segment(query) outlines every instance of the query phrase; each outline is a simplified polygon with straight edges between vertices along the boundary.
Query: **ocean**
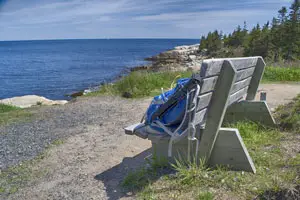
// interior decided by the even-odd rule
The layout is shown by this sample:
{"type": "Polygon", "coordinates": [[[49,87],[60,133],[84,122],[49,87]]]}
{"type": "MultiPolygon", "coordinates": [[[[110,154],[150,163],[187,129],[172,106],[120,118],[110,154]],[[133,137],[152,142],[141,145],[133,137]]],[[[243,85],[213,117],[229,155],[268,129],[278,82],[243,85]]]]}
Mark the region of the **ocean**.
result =
{"type": "Polygon", "coordinates": [[[199,39],[83,39],[81,40],[51,40],[29,41],[4,41],[0,42],[0,99],[18,96],[33,94],[56,100],[59,99],[69,99],[66,95],[99,85],[103,83],[111,81],[121,74],[125,69],[148,63],[143,58],[152,56],[180,45],[189,45],[199,43],[199,39]]]}

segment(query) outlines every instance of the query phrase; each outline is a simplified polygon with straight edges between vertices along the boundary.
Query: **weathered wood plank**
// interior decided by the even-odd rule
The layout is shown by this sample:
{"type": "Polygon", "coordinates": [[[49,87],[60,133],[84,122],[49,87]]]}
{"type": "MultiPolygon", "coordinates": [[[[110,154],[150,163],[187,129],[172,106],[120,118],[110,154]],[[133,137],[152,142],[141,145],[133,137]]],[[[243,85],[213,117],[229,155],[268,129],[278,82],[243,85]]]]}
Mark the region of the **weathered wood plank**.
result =
{"type": "Polygon", "coordinates": [[[254,100],[259,84],[262,78],[262,76],[264,72],[265,67],[265,63],[262,57],[258,57],[258,58],[254,73],[253,74],[253,78],[251,80],[247,94],[246,100],[254,100]]]}
{"type": "Polygon", "coordinates": [[[218,134],[218,131],[223,121],[223,119],[226,109],[226,107],[231,88],[235,81],[236,75],[236,69],[234,69],[230,61],[225,60],[223,64],[221,72],[216,85],[215,90],[211,99],[211,103],[207,115],[205,128],[202,135],[199,147],[199,156],[202,158],[209,159],[214,146],[214,144],[218,134]]]}
{"type": "Polygon", "coordinates": [[[217,138],[210,158],[208,162],[209,166],[215,166],[219,165],[228,166],[232,169],[235,170],[249,171],[250,172],[256,173],[256,170],[252,160],[247,150],[239,133],[238,129],[226,128],[220,128],[219,133],[217,138]]]}
{"type": "Polygon", "coordinates": [[[202,63],[200,73],[201,77],[206,77],[218,75],[220,73],[224,60],[225,59],[211,59],[207,60],[204,60],[202,63]]]}
{"type": "Polygon", "coordinates": [[[248,78],[237,82],[234,84],[231,90],[231,94],[232,94],[245,87],[249,86],[250,82],[252,77],[248,77],[248,78]]]}
{"type": "Polygon", "coordinates": [[[134,134],[139,137],[144,139],[148,138],[148,136],[150,132],[151,131],[147,131],[149,130],[149,126],[144,124],[142,125],[141,126],[134,129],[134,134]]]}
{"type": "Polygon", "coordinates": [[[197,110],[196,108],[197,111],[203,110],[202,109],[207,107],[209,104],[212,96],[212,92],[204,94],[200,96],[198,96],[197,110]]]}
{"type": "Polygon", "coordinates": [[[205,123],[204,122],[204,118],[207,111],[207,108],[204,109],[200,111],[196,112],[195,116],[194,123],[198,125],[201,124],[205,123]]]}
{"type": "Polygon", "coordinates": [[[215,76],[211,77],[203,79],[203,82],[201,88],[200,94],[201,94],[212,91],[214,90],[216,83],[218,79],[218,76],[215,76]]]}
{"type": "Polygon", "coordinates": [[[257,122],[266,126],[273,127],[277,126],[276,125],[275,121],[265,101],[240,101],[240,102],[232,104],[232,105],[228,107],[224,118],[224,122],[227,123],[234,123],[238,121],[250,120],[251,121],[257,122]]]}
{"type": "Polygon", "coordinates": [[[233,64],[236,70],[237,68],[238,72],[240,70],[251,67],[255,66],[257,62],[258,57],[244,57],[240,58],[229,58],[229,59],[233,64]]]}
{"type": "Polygon", "coordinates": [[[248,86],[230,95],[228,102],[227,106],[228,104],[228,106],[235,102],[236,102],[243,98],[244,95],[247,94],[248,86]]]}
{"type": "Polygon", "coordinates": [[[142,123],[138,123],[131,125],[125,128],[124,127],[125,133],[125,134],[132,135],[134,134],[134,130],[137,128],[141,127],[141,126],[145,124],[142,123]]]}
{"type": "Polygon", "coordinates": [[[217,75],[220,73],[224,60],[228,60],[232,62],[234,68],[239,71],[240,70],[255,66],[257,62],[259,57],[244,57],[240,58],[226,58],[208,59],[203,61],[201,69],[201,73],[200,73],[202,77],[205,77],[217,75]]]}
{"type": "Polygon", "coordinates": [[[250,67],[252,68],[246,68],[248,69],[238,71],[237,74],[236,82],[237,82],[244,79],[249,77],[252,76],[255,70],[255,67],[250,67]]]}

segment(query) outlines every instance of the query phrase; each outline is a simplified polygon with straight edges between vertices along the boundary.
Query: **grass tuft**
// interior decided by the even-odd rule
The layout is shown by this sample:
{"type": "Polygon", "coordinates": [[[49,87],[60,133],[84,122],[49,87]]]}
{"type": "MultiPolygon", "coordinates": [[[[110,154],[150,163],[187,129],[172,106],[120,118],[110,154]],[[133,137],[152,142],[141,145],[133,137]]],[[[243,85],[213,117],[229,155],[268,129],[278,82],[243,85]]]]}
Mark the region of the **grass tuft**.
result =
{"type": "Polygon", "coordinates": [[[200,192],[198,196],[198,200],[213,200],[214,199],[214,195],[210,192],[200,192]]]}
{"type": "Polygon", "coordinates": [[[300,67],[266,67],[264,72],[263,79],[264,82],[299,82],[300,80],[300,67]]]}
{"type": "Polygon", "coordinates": [[[0,113],[3,113],[16,110],[20,110],[21,109],[15,106],[4,104],[0,103],[0,113]]]}
{"type": "Polygon", "coordinates": [[[103,94],[112,95],[116,95],[125,97],[138,98],[157,95],[161,93],[161,87],[165,91],[169,90],[174,82],[179,78],[184,78],[192,76],[192,72],[140,72],[136,71],[138,72],[133,72],[116,82],[112,84],[107,84],[101,87],[102,88],[98,91],[87,94],[87,96],[95,96],[103,94]]]}

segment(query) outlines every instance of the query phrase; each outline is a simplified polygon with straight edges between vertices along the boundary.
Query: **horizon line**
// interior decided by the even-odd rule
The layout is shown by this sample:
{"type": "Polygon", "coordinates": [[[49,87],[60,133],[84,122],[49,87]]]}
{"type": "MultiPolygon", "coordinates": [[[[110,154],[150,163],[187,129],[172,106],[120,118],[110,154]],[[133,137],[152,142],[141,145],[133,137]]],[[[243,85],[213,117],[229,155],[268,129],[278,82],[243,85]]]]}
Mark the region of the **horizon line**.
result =
{"type": "Polygon", "coordinates": [[[139,37],[135,38],[66,38],[48,39],[35,39],[13,40],[0,40],[0,42],[13,42],[30,41],[48,41],[65,40],[125,40],[142,39],[162,39],[160,40],[164,39],[177,40],[183,39],[181,40],[199,40],[200,42],[200,38],[169,38],[165,37],[159,38],[148,38],[139,37]]]}

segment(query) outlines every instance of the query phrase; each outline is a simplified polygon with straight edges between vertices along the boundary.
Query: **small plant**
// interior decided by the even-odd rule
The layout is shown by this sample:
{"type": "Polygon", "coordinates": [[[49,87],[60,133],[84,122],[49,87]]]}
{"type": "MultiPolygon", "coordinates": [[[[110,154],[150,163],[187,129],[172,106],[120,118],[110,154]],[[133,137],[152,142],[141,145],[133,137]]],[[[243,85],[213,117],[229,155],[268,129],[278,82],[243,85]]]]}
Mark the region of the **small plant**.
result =
{"type": "Polygon", "coordinates": [[[190,185],[194,183],[194,182],[202,179],[202,180],[206,179],[207,176],[208,178],[208,172],[210,169],[205,165],[205,161],[206,160],[202,159],[199,161],[199,165],[196,161],[190,162],[185,162],[180,160],[176,160],[175,163],[175,164],[170,165],[177,171],[177,175],[176,176],[181,183],[186,185],[190,185]]]}
{"type": "Polygon", "coordinates": [[[37,106],[41,106],[43,103],[41,101],[37,101],[36,104],[37,106]]]}
{"type": "Polygon", "coordinates": [[[141,168],[133,172],[129,172],[129,173],[125,178],[122,183],[122,186],[129,189],[135,190],[139,189],[144,186],[148,184],[149,182],[147,175],[147,170],[145,168],[141,168]]]}
{"type": "Polygon", "coordinates": [[[214,196],[212,193],[208,192],[200,192],[198,198],[198,200],[213,200],[214,196]]]}
{"type": "Polygon", "coordinates": [[[60,139],[58,139],[54,140],[51,144],[52,146],[56,146],[60,145],[64,143],[64,141],[60,139]]]}
{"type": "Polygon", "coordinates": [[[154,152],[151,158],[149,159],[147,158],[146,160],[149,165],[150,165],[152,170],[159,170],[157,169],[168,167],[169,165],[168,159],[164,157],[158,157],[155,151],[154,152]]]}

